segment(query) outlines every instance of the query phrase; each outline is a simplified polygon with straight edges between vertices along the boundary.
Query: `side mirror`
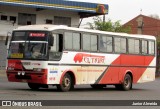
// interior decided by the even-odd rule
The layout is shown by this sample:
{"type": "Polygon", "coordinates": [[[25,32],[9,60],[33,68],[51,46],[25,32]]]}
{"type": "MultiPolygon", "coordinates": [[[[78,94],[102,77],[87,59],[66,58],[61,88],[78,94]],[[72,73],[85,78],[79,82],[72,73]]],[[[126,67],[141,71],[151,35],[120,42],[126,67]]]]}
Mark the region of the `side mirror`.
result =
{"type": "Polygon", "coordinates": [[[5,45],[8,45],[8,37],[10,36],[7,36],[5,41],[5,45]]]}
{"type": "Polygon", "coordinates": [[[5,45],[8,45],[8,41],[9,37],[11,34],[12,33],[8,32],[7,35],[5,42],[5,45]]]}

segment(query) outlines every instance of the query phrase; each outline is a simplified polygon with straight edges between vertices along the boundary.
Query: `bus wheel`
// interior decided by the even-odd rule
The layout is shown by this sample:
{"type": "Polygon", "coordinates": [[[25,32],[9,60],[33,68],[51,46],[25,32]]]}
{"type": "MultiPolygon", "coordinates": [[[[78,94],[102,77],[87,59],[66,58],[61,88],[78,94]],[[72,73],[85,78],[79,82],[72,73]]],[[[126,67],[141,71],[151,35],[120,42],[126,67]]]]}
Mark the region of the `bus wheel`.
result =
{"type": "Polygon", "coordinates": [[[90,86],[94,89],[102,89],[107,86],[103,84],[91,84],[90,86]]]}
{"type": "Polygon", "coordinates": [[[40,85],[36,83],[28,83],[28,86],[33,90],[38,90],[40,87],[40,85]]]}
{"type": "Polygon", "coordinates": [[[57,85],[57,89],[60,91],[66,92],[74,88],[74,86],[71,76],[67,73],[63,76],[61,84],[57,85]]]}
{"type": "Polygon", "coordinates": [[[122,84],[121,83],[122,90],[127,91],[131,89],[132,89],[132,79],[131,75],[127,74],[126,74],[124,78],[124,80],[122,84]]]}

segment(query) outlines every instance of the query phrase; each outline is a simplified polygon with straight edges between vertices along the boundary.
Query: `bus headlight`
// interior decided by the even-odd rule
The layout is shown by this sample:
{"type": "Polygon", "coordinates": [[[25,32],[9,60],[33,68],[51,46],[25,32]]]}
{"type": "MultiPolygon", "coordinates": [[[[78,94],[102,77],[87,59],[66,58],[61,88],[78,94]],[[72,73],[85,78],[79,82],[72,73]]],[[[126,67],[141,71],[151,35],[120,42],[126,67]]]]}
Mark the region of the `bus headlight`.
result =
{"type": "Polygon", "coordinates": [[[21,71],[18,71],[18,75],[21,75],[21,71]]]}
{"type": "Polygon", "coordinates": [[[25,74],[25,72],[23,70],[22,73],[23,77],[25,74]]]}

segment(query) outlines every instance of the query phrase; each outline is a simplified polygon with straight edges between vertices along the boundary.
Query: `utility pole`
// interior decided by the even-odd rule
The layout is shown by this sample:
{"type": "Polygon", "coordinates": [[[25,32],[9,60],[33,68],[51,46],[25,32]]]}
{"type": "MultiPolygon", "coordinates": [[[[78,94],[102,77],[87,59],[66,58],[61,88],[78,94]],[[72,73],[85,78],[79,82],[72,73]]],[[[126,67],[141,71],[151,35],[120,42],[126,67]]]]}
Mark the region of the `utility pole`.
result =
{"type": "Polygon", "coordinates": [[[105,22],[105,13],[103,16],[103,22],[105,22]]]}

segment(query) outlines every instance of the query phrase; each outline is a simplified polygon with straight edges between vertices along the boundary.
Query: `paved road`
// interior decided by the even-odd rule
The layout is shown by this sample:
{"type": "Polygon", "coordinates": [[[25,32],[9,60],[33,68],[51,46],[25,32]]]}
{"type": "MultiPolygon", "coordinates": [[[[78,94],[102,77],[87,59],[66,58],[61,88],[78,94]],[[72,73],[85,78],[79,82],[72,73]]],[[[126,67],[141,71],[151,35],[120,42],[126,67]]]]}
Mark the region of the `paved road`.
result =
{"type": "MultiPolygon", "coordinates": [[[[37,91],[34,91],[30,90],[26,83],[18,83],[8,82],[6,76],[2,75],[0,75],[0,100],[160,100],[160,78],[158,78],[153,82],[145,83],[141,84],[137,84],[133,85],[133,90],[129,91],[120,91],[116,90],[113,86],[110,86],[102,90],[93,90],[89,85],[85,85],[75,86],[75,88],[73,91],[67,92],[58,92],[56,89],[56,87],[50,86],[49,89],[41,89],[37,91]]],[[[158,109],[160,107],[153,107],[158,109]]],[[[92,108],[90,107],[86,107],[89,109],[92,108]]],[[[68,107],[70,109],[74,107],[68,107]]],[[[114,107],[111,109],[113,109],[118,107],[114,107]]],[[[96,109],[96,107],[92,107],[93,108],[91,109],[95,108],[96,109]]],[[[149,109],[152,107],[148,107],[149,109]]]]}

